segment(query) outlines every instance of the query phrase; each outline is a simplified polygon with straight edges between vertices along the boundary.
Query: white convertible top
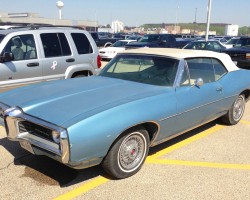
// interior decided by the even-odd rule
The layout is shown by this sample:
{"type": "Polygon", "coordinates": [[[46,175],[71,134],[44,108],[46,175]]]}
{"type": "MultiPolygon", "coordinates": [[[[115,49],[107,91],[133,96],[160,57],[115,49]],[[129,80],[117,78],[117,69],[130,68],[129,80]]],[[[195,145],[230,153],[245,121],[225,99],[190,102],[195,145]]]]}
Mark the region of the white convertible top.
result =
{"type": "Polygon", "coordinates": [[[239,70],[239,68],[235,65],[230,56],[224,53],[219,53],[211,51],[199,50],[180,49],[170,48],[137,48],[139,49],[126,50],[121,53],[149,54],[164,56],[170,57],[178,59],[192,58],[199,57],[215,58],[220,60],[224,65],[226,67],[228,71],[232,71],[239,70]]]}

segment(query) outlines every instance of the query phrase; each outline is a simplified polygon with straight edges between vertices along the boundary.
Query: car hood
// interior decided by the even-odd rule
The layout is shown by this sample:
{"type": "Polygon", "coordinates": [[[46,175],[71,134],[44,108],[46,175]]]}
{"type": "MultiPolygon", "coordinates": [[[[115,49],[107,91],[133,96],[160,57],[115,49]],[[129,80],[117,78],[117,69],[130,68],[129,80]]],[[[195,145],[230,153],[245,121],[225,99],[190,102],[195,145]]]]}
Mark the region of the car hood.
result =
{"type": "Polygon", "coordinates": [[[106,47],[108,48],[103,48],[99,49],[99,52],[104,51],[121,51],[125,50],[125,47],[106,47]]]}
{"type": "Polygon", "coordinates": [[[132,42],[134,43],[130,43],[125,46],[127,47],[147,47],[160,46],[156,43],[150,42],[132,42]]]}
{"type": "MultiPolygon", "coordinates": [[[[155,86],[117,79],[109,78],[98,76],[92,76],[90,77],[64,80],[60,81],[53,81],[45,83],[28,86],[16,89],[0,94],[0,102],[12,107],[20,107],[25,113],[64,127],[64,123],[80,115],[83,119],[91,116],[95,114],[123,104],[140,99],[149,97],[155,95],[160,94],[163,89],[161,86],[155,86]]],[[[165,86],[163,90],[167,90],[165,86]]]]}
{"type": "Polygon", "coordinates": [[[227,49],[223,52],[238,52],[247,53],[245,52],[250,53],[250,47],[246,47],[242,46],[244,47],[236,47],[227,49]]]}

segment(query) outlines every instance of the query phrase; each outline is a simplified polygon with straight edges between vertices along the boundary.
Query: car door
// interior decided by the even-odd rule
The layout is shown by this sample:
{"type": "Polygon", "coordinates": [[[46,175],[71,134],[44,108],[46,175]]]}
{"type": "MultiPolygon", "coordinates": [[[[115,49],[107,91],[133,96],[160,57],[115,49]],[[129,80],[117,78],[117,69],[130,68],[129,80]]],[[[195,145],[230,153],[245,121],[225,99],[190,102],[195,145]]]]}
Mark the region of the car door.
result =
{"type": "Polygon", "coordinates": [[[60,79],[64,79],[65,77],[65,72],[68,66],[73,65],[75,61],[75,58],[73,58],[69,44],[64,33],[60,32],[62,33],[41,33],[40,35],[41,43],[43,51],[43,74],[45,81],[55,80],[60,79]]]}
{"type": "Polygon", "coordinates": [[[21,35],[10,36],[10,37],[6,43],[0,54],[3,58],[5,54],[13,55],[12,59],[4,60],[0,63],[0,92],[1,92],[18,87],[26,85],[43,81],[41,63],[39,59],[39,55],[37,53],[36,48],[36,42],[33,34],[19,34],[21,35]],[[32,41],[34,47],[30,47],[27,43],[27,41],[32,41]],[[28,52],[33,51],[33,57],[27,57],[28,52]]]}
{"type": "Polygon", "coordinates": [[[187,60],[186,70],[183,75],[181,86],[176,89],[177,109],[177,123],[179,124],[178,128],[179,128],[178,132],[181,132],[187,130],[204,123],[212,120],[218,117],[223,111],[223,86],[217,81],[226,71],[225,69],[220,72],[218,71],[216,76],[214,65],[212,59],[208,58],[196,58],[187,60]],[[203,80],[204,84],[200,86],[195,85],[195,81],[200,78],[203,80]]]}

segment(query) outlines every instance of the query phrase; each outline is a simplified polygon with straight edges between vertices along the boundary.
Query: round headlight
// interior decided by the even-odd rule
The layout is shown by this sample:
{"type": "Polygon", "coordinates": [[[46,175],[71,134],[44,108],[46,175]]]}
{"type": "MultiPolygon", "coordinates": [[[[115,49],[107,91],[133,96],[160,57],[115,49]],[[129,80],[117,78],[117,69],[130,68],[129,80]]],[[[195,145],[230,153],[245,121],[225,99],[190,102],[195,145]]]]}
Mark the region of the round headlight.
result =
{"type": "Polygon", "coordinates": [[[54,141],[54,142],[59,143],[60,141],[60,133],[59,133],[55,131],[52,132],[52,137],[54,141]]]}

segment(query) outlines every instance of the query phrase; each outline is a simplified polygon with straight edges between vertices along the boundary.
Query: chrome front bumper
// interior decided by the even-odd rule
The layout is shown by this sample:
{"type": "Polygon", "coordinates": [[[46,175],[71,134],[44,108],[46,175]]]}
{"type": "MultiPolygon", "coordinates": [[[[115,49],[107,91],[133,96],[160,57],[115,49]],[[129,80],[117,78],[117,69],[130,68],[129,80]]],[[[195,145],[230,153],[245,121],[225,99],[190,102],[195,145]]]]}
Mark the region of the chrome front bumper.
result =
{"type": "Polygon", "coordinates": [[[29,145],[34,150],[33,152],[30,148],[26,149],[35,154],[39,154],[39,155],[43,154],[49,156],[58,160],[65,164],[68,164],[70,159],[70,151],[67,130],[55,125],[35,117],[25,114],[21,109],[16,107],[10,109],[7,105],[0,103],[0,123],[5,126],[6,131],[8,139],[15,141],[19,141],[22,147],[25,148],[23,144],[29,145]],[[39,136],[39,134],[33,134],[33,132],[25,131],[27,132],[21,132],[19,129],[19,122],[24,122],[22,121],[26,121],[35,125],[36,126],[44,128],[48,130],[55,131],[60,134],[60,141],[58,144],[45,138],[39,136]]]}

